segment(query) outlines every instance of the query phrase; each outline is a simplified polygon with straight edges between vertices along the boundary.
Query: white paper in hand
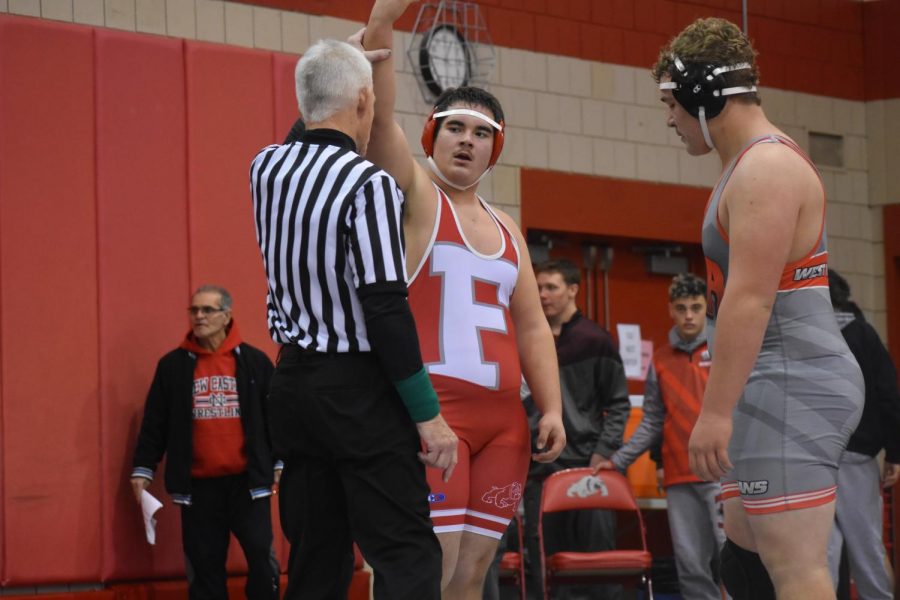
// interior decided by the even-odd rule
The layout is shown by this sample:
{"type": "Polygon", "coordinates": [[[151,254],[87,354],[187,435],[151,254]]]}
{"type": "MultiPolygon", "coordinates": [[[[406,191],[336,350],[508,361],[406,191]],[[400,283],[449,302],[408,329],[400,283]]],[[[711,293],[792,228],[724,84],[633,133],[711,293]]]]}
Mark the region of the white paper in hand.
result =
{"type": "Polygon", "coordinates": [[[157,511],[162,507],[162,503],[148,492],[143,490],[141,498],[141,505],[147,540],[150,545],[155,545],[156,537],[156,528],[157,520],[154,516],[157,511]]]}

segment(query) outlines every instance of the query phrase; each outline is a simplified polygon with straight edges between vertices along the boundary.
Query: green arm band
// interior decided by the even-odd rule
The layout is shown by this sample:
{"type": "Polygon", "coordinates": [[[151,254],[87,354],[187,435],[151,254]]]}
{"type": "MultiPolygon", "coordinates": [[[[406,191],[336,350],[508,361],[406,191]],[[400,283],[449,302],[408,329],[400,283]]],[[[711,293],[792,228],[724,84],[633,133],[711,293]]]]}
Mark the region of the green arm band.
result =
{"type": "Polygon", "coordinates": [[[430,420],[439,414],[439,402],[430,380],[424,367],[408,378],[393,383],[412,419],[417,423],[430,420]]]}

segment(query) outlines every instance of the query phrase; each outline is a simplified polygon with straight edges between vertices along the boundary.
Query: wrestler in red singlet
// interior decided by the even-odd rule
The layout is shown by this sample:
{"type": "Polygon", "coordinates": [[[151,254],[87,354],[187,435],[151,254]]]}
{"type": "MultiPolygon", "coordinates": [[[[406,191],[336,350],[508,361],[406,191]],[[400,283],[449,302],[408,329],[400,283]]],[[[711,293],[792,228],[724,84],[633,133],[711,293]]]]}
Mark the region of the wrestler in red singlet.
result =
{"type": "Polygon", "coordinates": [[[500,539],[521,498],[529,460],[529,430],[519,395],[521,371],[509,304],[518,276],[519,252],[514,238],[484,200],[480,205],[490,214],[497,230],[496,251],[489,255],[479,253],[466,240],[451,202],[437,186],[433,187],[438,198],[434,230],[422,262],[410,278],[409,299],[416,322],[424,362],[441,403],[441,413],[459,437],[459,462],[449,484],[442,481],[440,470],[429,469],[431,513],[436,532],[468,531],[500,539]]]}

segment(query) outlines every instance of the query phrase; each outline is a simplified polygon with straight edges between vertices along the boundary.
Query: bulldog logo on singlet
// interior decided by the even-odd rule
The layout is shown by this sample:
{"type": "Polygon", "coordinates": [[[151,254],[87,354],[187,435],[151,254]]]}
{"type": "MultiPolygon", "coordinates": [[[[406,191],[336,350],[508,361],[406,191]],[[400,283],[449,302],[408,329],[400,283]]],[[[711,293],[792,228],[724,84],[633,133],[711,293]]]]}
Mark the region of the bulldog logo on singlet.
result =
{"type": "Polygon", "coordinates": [[[609,491],[605,484],[599,476],[595,475],[587,475],[571,485],[567,491],[567,496],[571,497],[576,496],[582,498],[594,495],[598,493],[603,496],[609,496],[609,491]]]}
{"type": "Polygon", "coordinates": [[[486,503],[495,505],[500,508],[516,507],[522,495],[522,488],[521,484],[517,482],[512,483],[501,487],[491,485],[492,489],[482,496],[482,500],[486,503]]]}

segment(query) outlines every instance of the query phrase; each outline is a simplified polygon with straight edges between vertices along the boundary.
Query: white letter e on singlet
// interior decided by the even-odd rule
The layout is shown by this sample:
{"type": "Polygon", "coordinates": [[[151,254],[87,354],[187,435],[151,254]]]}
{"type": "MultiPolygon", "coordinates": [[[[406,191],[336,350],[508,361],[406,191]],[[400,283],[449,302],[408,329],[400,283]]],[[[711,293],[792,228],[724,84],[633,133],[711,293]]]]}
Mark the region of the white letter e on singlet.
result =
{"type": "Polygon", "coordinates": [[[516,282],[517,270],[516,265],[504,260],[484,259],[455,244],[435,244],[432,251],[431,268],[433,276],[440,276],[442,281],[440,316],[440,362],[426,365],[430,373],[461,379],[491,389],[498,389],[500,381],[499,364],[492,362],[486,362],[482,345],[481,331],[486,330],[507,333],[504,308],[508,308],[512,287],[501,282],[516,282]],[[496,305],[475,301],[475,281],[483,281],[497,288],[496,305]]]}

